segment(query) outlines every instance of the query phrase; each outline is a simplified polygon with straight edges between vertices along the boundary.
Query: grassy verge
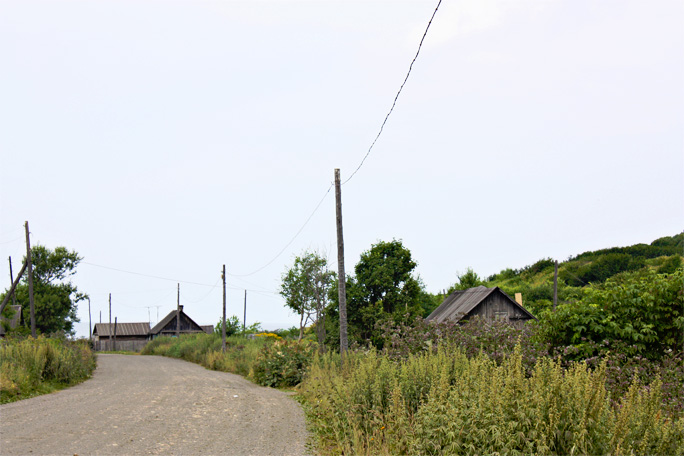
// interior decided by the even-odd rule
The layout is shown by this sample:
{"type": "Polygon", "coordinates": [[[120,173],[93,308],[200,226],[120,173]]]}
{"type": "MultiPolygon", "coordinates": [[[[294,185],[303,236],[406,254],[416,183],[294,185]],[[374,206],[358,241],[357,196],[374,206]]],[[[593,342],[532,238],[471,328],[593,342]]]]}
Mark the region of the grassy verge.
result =
{"type": "Polygon", "coordinates": [[[469,358],[459,347],[445,345],[436,351],[410,356],[402,360],[393,360],[374,351],[350,353],[342,366],[338,355],[327,355],[315,358],[299,391],[321,454],[613,454],[684,454],[684,418],[672,419],[661,409],[661,381],[657,378],[647,387],[635,381],[624,395],[612,398],[606,388],[606,364],[592,371],[582,362],[567,368],[548,358],[542,358],[535,362],[531,374],[526,374],[520,349],[499,363],[483,355],[469,358]]]}
{"type": "Polygon", "coordinates": [[[93,353],[85,342],[74,342],[58,339],[45,338],[41,336],[36,339],[29,338],[21,340],[17,339],[8,339],[0,340],[0,403],[5,403],[55,391],[83,381],[91,376],[96,366],[96,359],[93,353]]]}
{"type": "Polygon", "coordinates": [[[315,344],[307,342],[285,341],[275,334],[263,333],[252,339],[236,336],[228,337],[226,343],[226,353],[222,352],[222,338],[216,334],[208,334],[185,335],[179,338],[161,337],[149,343],[142,351],[142,355],[161,355],[182,359],[199,364],[209,369],[242,375],[260,385],[279,388],[291,387],[300,383],[315,349],[315,344]]]}

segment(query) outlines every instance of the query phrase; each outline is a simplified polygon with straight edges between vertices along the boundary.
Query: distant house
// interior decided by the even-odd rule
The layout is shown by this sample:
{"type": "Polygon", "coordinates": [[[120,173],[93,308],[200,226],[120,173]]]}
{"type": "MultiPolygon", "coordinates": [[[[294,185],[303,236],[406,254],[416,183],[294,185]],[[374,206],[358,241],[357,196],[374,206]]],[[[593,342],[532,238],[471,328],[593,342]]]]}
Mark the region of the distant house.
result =
{"type": "Polygon", "coordinates": [[[94,350],[118,350],[139,351],[145,346],[148,340],[148,334],[150,330],[150,325],[148,321],[143,323],[119,323],[115,324],[103,323],[96,323],[92,333],[93,341],[94,350]],[[112,337],[112,345],[109,344],[110,334],[112,337]]]}
{"type": "Polygon", "coordinates": [[[4,317],[0,316],[0,337],[5,337],[5,324],[10,328],[8,329],[13,329],[18,326],[20,321],[21,315],[22,306],[18,305],[11,305],[7,307],[10,307],[14,312],[12,315],[11,319],[7,319],[4,317]]]}
{"type": "Polygon", "coordinates": [[[520,304],[511,298],[498,287],[490,288],[480,286],[475,288],[454,292],[444,299],[442,304],[429,315],[425,320],[439,323],[447,321],[464,321],[472,317],[477,316],[491,322],[500,320],[516,324],[536,318],[520,304]]]}
{"type": "Polygon", "coordinates": [[[208,334],[213,334],[214,330],[214,326],[212,325],[201,325],[201,328],[208,334]]]}
{"type": "Polygon", "coordinates": [[[177,314],[180,313],[180,326],[179,330],[180,334],[206,333],[206,330],[189,317],[183,310],[183,306],[180,306],[180,312],[173,310],[148,332],[148,339],[153,339],[159,336],[175,336],[177,327],[177,314]]]}

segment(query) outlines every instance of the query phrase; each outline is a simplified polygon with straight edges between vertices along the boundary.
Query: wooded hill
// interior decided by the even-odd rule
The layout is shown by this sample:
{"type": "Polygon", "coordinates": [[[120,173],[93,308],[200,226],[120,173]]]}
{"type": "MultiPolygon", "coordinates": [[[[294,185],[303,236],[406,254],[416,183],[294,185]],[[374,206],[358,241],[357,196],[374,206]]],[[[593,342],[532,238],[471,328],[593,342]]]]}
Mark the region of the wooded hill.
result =
{"type": "MultiPolygon", "coordinates": [[[[657,239],[650,244],[638,244],[626,247],[617,247],[585,252],[558,263],[558,302],[567,302],[581,297],[582,289],[590,284],[599,284],[620,273],[644,270],[651,270],[661,273],[671,273],[682,266],[682,254],[684,250],[684,232],[675,235],[657,239]]],[[[476,283],[491,287],[498,286],[511,296],[522,292],[524,306],[536,315],[552,306],[553,294],[554,260],[546,258],[520,269],[506,269],[476,283]]],[[[451,289],[462,288],[457,285],[451,289]]]]}

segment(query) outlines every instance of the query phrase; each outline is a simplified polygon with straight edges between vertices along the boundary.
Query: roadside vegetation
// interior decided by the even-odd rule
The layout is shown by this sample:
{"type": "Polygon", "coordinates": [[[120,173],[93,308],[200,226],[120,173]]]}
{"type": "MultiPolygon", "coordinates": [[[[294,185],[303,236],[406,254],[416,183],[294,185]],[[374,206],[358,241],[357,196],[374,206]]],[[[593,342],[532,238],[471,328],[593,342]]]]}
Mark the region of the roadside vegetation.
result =
{"type": "Polygon", "coordinates": [[[55,391],[81,382],[91,377],[96,365],[96,358],[86,341],[69,341],[63,338],[49,338],[41,336],[36,339],[30,338],[8,338],[0,340],[0,403],[5,403],[55,391]]]}
{"type": "Polygon", "coordinates": [[[296,387],[307,416],[317,452],[324,454],[655,454],[684,454],[684,270],[681,258],[684,233],[635,246],[587,252],[559,264],[559,305],[552,309],[553,260],[545,259],[519,270],[505,270],[484,280],[469,268],[446,293],[430,294],[413,271],[417,264],[400,241],[380,242],[364,253],[347,280],[349,338],[352,349],[340,359],[337,287],[321,255],[306,251],[283,276],[281,292],[290,307],[300,315],[300,327],[248,339],[240,335],[237,319],[231,320],[226,354],[221,352],[220,326],[214,334],[156,339],[142,353],[172,356],[201,364],[208,368],[237,373],[265,386],[296,387]],[[424,320],[449,292],[481,285],[501,287],[507,294],[523,293],[524,304],[538,319],[520,327],[474,319],[461,323],[429,323],[424,320]]]}

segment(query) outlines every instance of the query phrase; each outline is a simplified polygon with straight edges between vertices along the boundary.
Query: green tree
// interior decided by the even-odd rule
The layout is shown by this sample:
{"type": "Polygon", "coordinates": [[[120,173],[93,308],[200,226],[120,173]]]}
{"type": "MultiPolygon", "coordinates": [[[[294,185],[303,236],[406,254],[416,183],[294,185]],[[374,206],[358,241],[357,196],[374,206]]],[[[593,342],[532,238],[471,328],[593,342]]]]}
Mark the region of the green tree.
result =
{"type": "MultiPolygon", "coordinates": [[[[424,291],[424,286],[418,277],[412,273],[418,264],[412,259],[410,251],[398,239],[389,242],[381,241],[362,254],[354,269],[355,275],[348,277],[346,285],[347,297],[348,340],[366,344],[370,343],[379,347],[382,346],[382,338],[377,324],[385,321],[402,322],[411,321],[417,316],[422,316],[427,308],[432,308],[432,303],[423,301],[432,299],[424,291]]],[[[332,305],[328,308],[332,324],[329,328],[333,335],[339,337],[338,302],[337,287],[335,283],[330,293],[332,305]]]]}
{"type": "Polygon", "coordinates": [[[448,292],[449,294],[457,290],[464,290],[482,285],[485,283],[472,268],[468,267],[465,273],[457,274],[458,283],[449,288],[448,292]]]}
{"type": "Polygon", "coordinates": [[[325,339],[325,310],[328,304],[329,291],[336,274],[328,269],[327,259],[316,251],[304,251],[301,256],[296,257],[292,266],[283,274],[280,293],[286,300],[286,305],[300,315],[299,340],[303,337],[304,328],[310,320],[315,324],[317,337],[320,345],[323,346],[325,339]]]}
{"type": "MultiPolygon", "coordinates": [[[[70,251],[64,247],[57,247],[53,251],[39,244],[31,248],[33,270],[36,329],[42,333],[62,332],[70,335],[74,335],[74,323],[79,321],[77,314],[77,302],[87,298],[69,279],[76,273],[76,267],[82,259],[75,251],[70,251]]],[[[30,320],[30,308],[28,288],[28,277],[26,273],[15,291],[18,304],[22,306],[23,321],[27,324],[30,320]]]]}

